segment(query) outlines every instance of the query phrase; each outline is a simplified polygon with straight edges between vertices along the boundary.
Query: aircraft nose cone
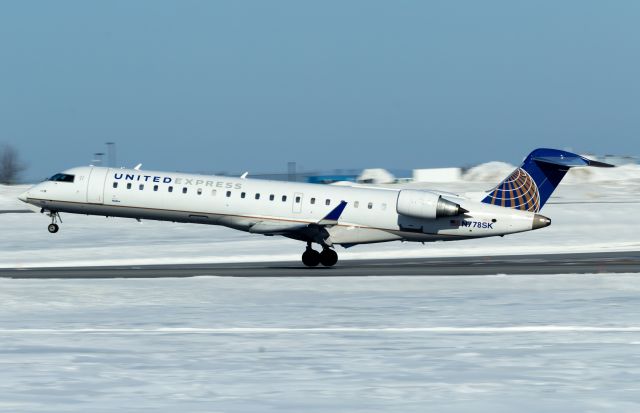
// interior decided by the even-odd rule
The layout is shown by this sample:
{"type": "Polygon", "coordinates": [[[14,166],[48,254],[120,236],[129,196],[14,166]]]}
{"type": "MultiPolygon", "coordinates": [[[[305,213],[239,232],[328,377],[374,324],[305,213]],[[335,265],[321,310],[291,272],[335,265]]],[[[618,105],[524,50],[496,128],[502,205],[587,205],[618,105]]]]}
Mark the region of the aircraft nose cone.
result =
{"type": "Polygon", "coordinates": [[[24,202],[27,202],[28,195],[29,191],[26,191],[22,193],[18,196],[18,199],[24,202]]]}
{"type": "Polygon", "coordinates": [[[551,225],[551,220],[543,215],[535,214],[534,216],[532,228],[534,230],[546,227],[550,225],[551,225]]]}

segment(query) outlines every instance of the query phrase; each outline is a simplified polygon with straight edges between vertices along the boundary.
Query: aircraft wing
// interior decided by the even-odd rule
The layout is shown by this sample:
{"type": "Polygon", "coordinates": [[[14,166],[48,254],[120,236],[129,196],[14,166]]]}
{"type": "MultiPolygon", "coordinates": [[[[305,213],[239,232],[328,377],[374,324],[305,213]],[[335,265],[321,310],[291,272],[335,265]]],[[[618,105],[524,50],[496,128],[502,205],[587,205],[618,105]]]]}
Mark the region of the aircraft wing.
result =
{"type": "Polygon", "coordinates": [[[310,240],[314,240],[322,239],[323,241],[327,239],[329,235],[325,228],[337,225],[339,219],[347,205],[347,201],[340,201],[342,202],[331,211],[322,219],[315,223],[276,222],[274,221],[260,221],[250,227],[249,232],[254,233],[268,235],[279,235],[290,236],[299,239],[310,240]]]}

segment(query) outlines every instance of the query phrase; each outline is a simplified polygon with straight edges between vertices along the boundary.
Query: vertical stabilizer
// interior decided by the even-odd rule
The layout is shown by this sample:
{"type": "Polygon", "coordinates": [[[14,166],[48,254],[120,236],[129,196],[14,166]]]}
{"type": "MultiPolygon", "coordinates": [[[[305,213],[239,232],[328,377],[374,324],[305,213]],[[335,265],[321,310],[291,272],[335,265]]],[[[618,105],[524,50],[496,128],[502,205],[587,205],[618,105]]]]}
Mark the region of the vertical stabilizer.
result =
{"type": "Polygon", "coordinates": [[[482,202],[503,207],[534,212],[539,212],[551,196],[570,168],[584,166],[609,167],[614,166],[605,163],[594,161],[576,154],[560,150],[541,148],[535,150],[528,155],[521,166],[487,194],[482,202]]]}

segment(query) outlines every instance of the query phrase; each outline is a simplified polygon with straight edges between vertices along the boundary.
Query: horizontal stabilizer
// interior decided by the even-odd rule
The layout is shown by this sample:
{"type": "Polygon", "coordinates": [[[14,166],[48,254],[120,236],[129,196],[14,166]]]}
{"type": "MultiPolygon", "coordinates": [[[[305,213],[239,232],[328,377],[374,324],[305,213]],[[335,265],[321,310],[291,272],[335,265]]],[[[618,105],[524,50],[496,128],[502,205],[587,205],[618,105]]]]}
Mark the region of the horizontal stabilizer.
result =
{"type": "Polygon", "coordinates": [[[614,165],[609,164],[589,159],[578,155],[572,156],[551,156],[533,157],[532,160],[536,162],[549,164],[568,167],[580,167],[584,166],[601,167],[614,167],[614,165]]]}

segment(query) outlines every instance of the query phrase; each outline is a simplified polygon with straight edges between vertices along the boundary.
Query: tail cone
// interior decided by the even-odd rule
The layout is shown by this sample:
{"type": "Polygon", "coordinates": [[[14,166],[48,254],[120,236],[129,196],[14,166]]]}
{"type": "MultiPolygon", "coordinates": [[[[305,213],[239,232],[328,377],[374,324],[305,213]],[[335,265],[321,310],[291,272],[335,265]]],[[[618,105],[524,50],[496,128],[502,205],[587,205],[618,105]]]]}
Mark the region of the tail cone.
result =
{"type": "Polygon", "coordinates": [[[551,225],[551,220],[548,218],[544,216],[539,214],[535,214],[533,220],[532,229],[534,230],[546,227],[550,225],[551,225]]]}

